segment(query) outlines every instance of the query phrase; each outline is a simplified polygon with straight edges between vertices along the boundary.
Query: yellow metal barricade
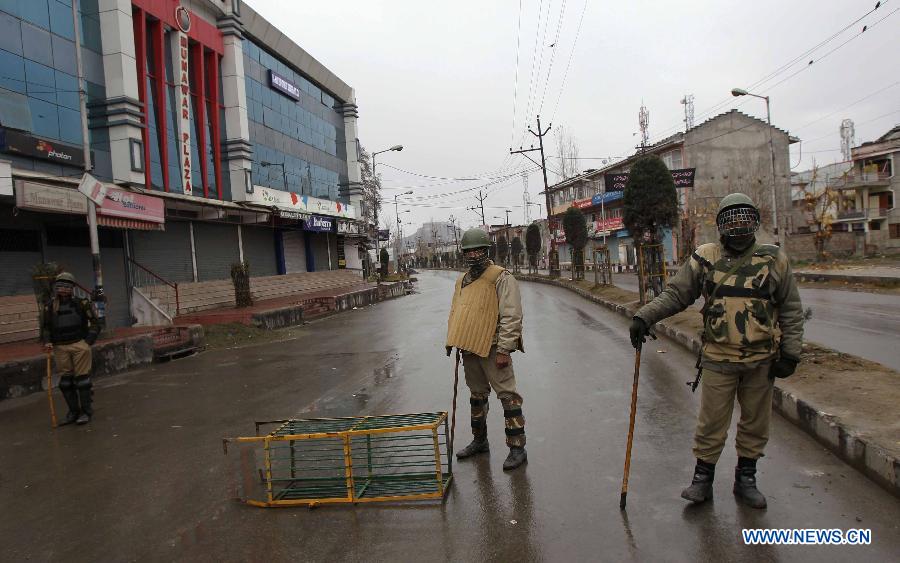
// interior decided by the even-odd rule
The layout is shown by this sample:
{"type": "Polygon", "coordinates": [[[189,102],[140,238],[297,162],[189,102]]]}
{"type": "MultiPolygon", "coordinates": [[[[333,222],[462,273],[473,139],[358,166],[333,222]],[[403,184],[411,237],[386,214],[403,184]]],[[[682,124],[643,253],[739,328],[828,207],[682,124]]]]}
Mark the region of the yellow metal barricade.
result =
{"type": "Polygon", "coordinates": [[[239,456],[232,456],[238,465],[231,474],[239,474],[241,478],[230,485],[233,496],[251,505],[264,507],[436,499],[443,499],[451,483],[452,477],[447,412],[425,413],[328,419],[306,419],[257,422],[257,436],[229,438],[222,441],[226,455],[237,446],[239,456]],[[274,431],[259,436],[260,426],[278,424],[274,431]]]}

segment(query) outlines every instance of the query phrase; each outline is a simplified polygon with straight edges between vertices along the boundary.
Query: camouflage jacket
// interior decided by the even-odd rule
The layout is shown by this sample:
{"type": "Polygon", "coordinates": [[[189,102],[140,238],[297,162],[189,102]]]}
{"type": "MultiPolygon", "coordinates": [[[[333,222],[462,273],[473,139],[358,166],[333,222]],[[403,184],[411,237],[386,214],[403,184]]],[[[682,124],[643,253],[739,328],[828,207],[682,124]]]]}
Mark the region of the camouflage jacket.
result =
{"type": "Polygon", "coordinates": [[[787,256],[779,247],[768,245],[755,245],[751,256],[734,255],[717,243],[701,245],[667,285],[666,289],[655,299],[634,314],[649,325],[684,310],[702,295],[706,301],[702,311],[704,323],[702,352],[704,365],[719,366],[736,363],[746,365],[769,360],[779,354],[800,361],[803,332],[803,312],[798,290],[787,256]]]}

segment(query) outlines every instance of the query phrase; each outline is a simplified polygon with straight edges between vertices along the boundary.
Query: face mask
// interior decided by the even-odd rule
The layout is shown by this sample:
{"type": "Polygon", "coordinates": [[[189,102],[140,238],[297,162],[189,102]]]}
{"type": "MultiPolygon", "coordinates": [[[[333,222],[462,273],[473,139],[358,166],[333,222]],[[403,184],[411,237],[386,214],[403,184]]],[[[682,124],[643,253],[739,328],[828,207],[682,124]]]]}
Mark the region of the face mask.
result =
{"type": "Polygon", "coordinates": [[[741,252],[745,251],[753,245],[755,241],[755,235],[751,234],[747,235],[722,236],[722,243],[727,247],[736,251],[741,252]]]}
{"type": "Polygon", "coordinates": [[[480,274],[488,265],[488,261],[487,251],[481,250],[471,254],[470,254],[465,257],[467,265],[474,274],[480,274]]]}

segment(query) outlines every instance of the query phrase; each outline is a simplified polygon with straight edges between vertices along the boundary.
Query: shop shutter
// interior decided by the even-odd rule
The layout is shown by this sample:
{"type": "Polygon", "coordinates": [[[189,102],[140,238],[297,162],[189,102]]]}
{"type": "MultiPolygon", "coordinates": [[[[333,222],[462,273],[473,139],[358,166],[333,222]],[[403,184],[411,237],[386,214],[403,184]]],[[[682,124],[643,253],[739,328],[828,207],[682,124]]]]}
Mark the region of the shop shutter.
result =
{"type": "Polygon", "coordinates": [[[167,222],[165,231],[131,231],[132,255],[136,262],[170,282],[193,282],[193,270],[190,243],[190,226],[188,222],[171,220],[167,222]]]}
{"type": "MultiPolygon", "coordinates": [[[[199,281],[221,280],[230,279],[231,265],[240,261],[238,241],[237,226],[232,224],[198,223],[194,222],[194,237],[199,281]]],[[[254,270],[251,262],[251,275],[257,275],[254,270]]]]}
{"type": "Polygon", "coordinates": [[[304,235],[303,231],[283,231],[284,256],[286,273],[299,273],[307,271],[307,262],[304,235]]]}
{"type": "Polygon", "coordinates": [[[255,277],[264,276],[272,276],[278,274],[277,262],[275,252],[275,232],[272,228],[242,226],[242,237],[244,256],[245,261],[249,262],[251,270],[251,276],[255,277]]]}

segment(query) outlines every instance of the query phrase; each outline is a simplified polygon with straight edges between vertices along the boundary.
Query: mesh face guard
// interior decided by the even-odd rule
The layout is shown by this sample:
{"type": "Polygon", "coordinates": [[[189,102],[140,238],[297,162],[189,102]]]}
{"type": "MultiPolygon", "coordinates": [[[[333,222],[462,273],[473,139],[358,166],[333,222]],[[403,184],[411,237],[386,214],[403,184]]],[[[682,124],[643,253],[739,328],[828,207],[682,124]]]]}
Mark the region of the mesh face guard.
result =
{"type": "Polygon", "coordinates": [[[759,212],[752,207],[746,206],[736,206],[723,210],[717,217],[717,225],[720,235],[729,237],[751,235],[757,232],[760,224],[759,212]]]}

